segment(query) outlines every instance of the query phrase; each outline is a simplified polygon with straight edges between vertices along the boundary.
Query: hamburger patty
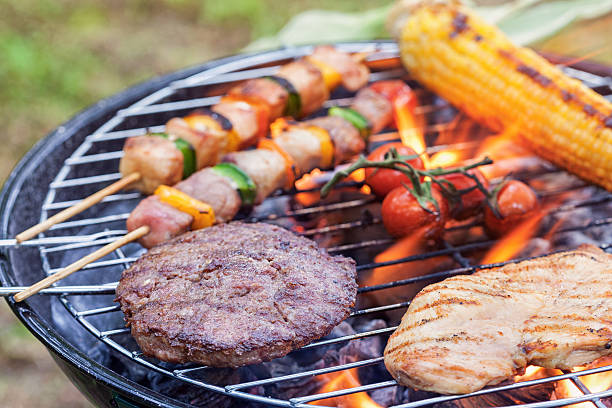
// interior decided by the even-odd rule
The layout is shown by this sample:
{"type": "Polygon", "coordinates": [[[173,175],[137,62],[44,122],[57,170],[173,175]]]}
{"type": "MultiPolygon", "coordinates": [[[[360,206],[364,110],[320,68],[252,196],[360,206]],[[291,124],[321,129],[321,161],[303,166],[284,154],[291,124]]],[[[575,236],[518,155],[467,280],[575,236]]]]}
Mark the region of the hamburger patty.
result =
{"type": "Polygon", "coordinates": [[[330,255],[313,242],[279,227],[262,223],[249,224],[234,222],[187,233],[151,249],[124,272],[117,288],[117,298],[132,334],[145,354],[173,363],[195,362],[218,367],[234,367],[257,363],[286,355],[291,351],[329,333],[332,328],[348,316],[356,297],[355,265],[352,259],[330,255]]]}

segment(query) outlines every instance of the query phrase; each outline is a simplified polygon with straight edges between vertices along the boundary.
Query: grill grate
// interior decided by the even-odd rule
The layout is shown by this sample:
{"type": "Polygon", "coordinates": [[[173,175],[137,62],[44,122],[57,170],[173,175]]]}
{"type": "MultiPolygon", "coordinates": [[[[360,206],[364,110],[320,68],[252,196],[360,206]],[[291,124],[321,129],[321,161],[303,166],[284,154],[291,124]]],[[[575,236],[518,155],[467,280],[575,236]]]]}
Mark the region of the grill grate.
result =
{"type": "MultiPolygon", "coordinates": [[[[104,162],[118,162],[122,154],[121,147],[125,138],[141,134],[148,130],[160,131],[169,116],[181,115],[192,109],[205,107],[219,101],[216,95],[202,97],[205,91],[246,79],[274,73],[278,65],[288,59],[309,53],[311,48],[303,47],[242,58],[172,83],[124,109],[120,110],[81,144],[66,161],[51,184],[41,212],[41,221],[85,197],[89,191],[120,178],[120,173],[99,171],[104,162]]],[[[141,355],[130,340],[129,330],[123,327],[105,327],[103,316],[119,313],[119,308],[108,295],[114,292],[116,281],[104,279],[105,271],[118,267],[126,269],[137,257],[138,251],[118,249],[110,256],[85,268],[98,271],[87,284],[49,288],[42,292],[49,295],[58,295],[61,302],[74,318],[97,339],[127,358],[151,370],[210,391],[278,406],[306,407],[308,402],[360,392],[398,386],[394,380],[379,381],[355,387],[283,400],[252,394],[248,389],[361,367],[382,365],[382,356],[321,368],[223,386],[207,383],[196,376],[207,368],[187,366],[173,369],[141,355]],[[101,300],[87,303],[81,299],[94,297],[101,300]]],[[[92,249],[112,241],[127,232],[120,226],[129,214],[125,209],[134,207],[141,195],[133,193],[120,193],[108,197],[100,204],[111,209],[109,213],[88,213],[82,218],[55,225],[45,236],[24,244],[38,247],[46,275],[51,275],[67,265],[66,254],[92,249]]],[[[447,242],[438,250],[382,262],[364,261],[357,266],[359,271],[429,259],[444,255],[452,257],[458,266],[421,276],[359,287],[359,296],[370,293],[495,267],[501,264],[472,265],[468,255],[471,251],[489,249],[496,241],[484,240],[454,246],[447,242]]],[[[396,406],[401,407],[429,406],[458,399],[506,391],[566,379],[572,380],[584,396],[526,405],[532,407],[553,407],[590,400],[595,406],[603,407],[601,398],[612,396],[612,390],[593,394],[579,378],[585,375],[612,370],[612,366],[608,366],[508,385],[491,387],[466,396],[439,396],[396,406]]],[[[279,222],[289,218],[366,209],[373,199],[369,196],[353,199],[313,205],[282,212],[257,213],[248,220],[279,222]]],[[[304,236],[331,236],[338,233],[355,231],[380,224],[378,217],[349,220],[330,225],[310,227],[300,231],[304,236]]],[[[567,66],[564,71],[608,97],[612,97],[612,78],[599,76],[567,66]]],[[[335,338],[316,341],[303,348],[309,349],[354,341],[363,338],[389,335],[397,326],[390,326],[335,338]]],[[[345,252],[358,249],[383,248],[394,242],[386,237],[355,242],[342,242],[327,246],[331,252],[345,252]]],[[[612,194],[605,194],[556,208],[554,212],[571,214],[581,208],[597,206],[612,201],[612,194]]],[[[396,45],[389,43],[339,45],[347,52],[377,51],[387,55],[397,55],[396,45]]],[[[367,317],[383,312],[405,310],[411,302],[406,301],[355,310],[351,317],[367,317]]],[[[583,225],[557,230],[557,234],[574,230],[588,229],[612,223],[610,217],[593,220],[583,225]]],[[[373,73],[372,80],[406,77],[406,72],[394,68],[373,73]]],[[[422,114],[431,114],[450,108],[447,104],[427,104],[419,108],[422,114]]],[[[433,134],[452,127],[452,122],[430,124],[426,131],[433,134]]],[[[325,104],[328,106],[350,104],[351,96],[339,95],[325,104]]],[[[373,138],[375,143],[396,139],[396,134],[391,133],[373,138]]],[[[287,199],[300,192],[311,191],[315,188],[276,195],[275,200],[287,199]]],[[[564,191],[538,191],[545,199],[564,191]]],[[[531,173],[521,177],[528,180],[546,173],[531,173]]],[[[571,189],[592,188],[580,183],[571,185],[571,189]]],[[[473,224],[455,226],[452,230],[469,229],[473,224]]],[[[324,182],[331,173],[321,173],[319,182],[324,182]]],[[[612,244],[603,242],[600,247],[607,250],[612,244]]],[[[429,152],[440,150],[448,146],[435,146],[429,152]]],[[[10,245],[13,240],[2,240],[1,244],[10,245]]],[[[360,183],[352,183],[351,187],[359,187],[360,183]]]]}

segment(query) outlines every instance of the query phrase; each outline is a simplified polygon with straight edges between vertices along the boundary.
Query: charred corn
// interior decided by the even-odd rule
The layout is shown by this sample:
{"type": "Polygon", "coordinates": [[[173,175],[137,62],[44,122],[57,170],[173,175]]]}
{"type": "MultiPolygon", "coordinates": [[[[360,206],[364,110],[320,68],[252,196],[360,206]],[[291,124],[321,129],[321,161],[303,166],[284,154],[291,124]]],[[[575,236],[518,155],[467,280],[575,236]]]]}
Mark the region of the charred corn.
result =
{"type": "Polygon", "coordinates": [[[612,103],[578,81],[570,78],[531,50],[516,46],[498,29],[488,24],[469,10],[455,2],[443,2],[429,1],[406,6],[406,10],[396,8],[392,25],[397,27],[402,61],[411,74],[423,84],[478,121],[496,131],[517,130],[517,134],[535,153],[586,180],[600,185],[612,192],[612,103]]]}

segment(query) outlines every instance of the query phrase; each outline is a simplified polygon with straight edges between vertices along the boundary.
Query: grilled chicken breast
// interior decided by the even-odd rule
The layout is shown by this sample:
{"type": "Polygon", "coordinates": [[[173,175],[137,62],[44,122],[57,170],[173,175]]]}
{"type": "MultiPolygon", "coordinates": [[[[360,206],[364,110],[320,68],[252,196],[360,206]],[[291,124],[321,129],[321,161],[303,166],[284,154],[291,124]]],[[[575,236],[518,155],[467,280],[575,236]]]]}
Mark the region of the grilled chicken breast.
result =
{"type": "Polygon", "coordinates": [[[576,250],[524,261],[469,275],[453,277],[424,288],[414,299],[397,329],[390,338],[384,353],[385,365],[396,380],[404,385],[445,394],[456,394],[472,392],[489,385],[497,384],[521,372],[529,364],[552,368],[567,369],[590,362],[598,358],[612,353],[612,256],[593,246],[582,246],[576,250]]]}

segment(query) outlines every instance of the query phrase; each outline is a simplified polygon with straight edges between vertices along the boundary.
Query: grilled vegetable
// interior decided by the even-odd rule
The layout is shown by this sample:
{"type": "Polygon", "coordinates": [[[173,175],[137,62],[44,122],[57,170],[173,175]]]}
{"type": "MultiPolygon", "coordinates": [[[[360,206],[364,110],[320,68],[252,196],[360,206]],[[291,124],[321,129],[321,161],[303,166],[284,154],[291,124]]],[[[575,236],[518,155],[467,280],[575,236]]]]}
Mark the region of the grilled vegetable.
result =
{"type": "Polygon", "coordinates": [[[256,194],[256,186],[252,179],[242,170],[232,163],[221,163],[211,168],[217,173],[232,180],[235,185],[236,190],[239,192],[243,205],[252,205],[254,202],[256,194]]]}
{"type": "Polygon", "coordinates": [[[181,191],[175,188],[163,185],[160,185],[155,191],[155,195],[158,196],[160,201],[164,202],[179,210],[192,216],[193,220],[191,227],[194,230],[208,227],[214,224],[215,220],[214,211],[211,206],[206,203],[200,201],[193,198],[181,191]]]}
{"type": "Polygon", "coordinates": [[[183,156],[183,171],[182,178],[184,179],[188,177],[196,171],[196,157],[195,150],[191,144],[184,140],[180,138],[170,138],[167,133],[155,133],[151,136],[157,136],[165,138],[171,140],[183,156]]]}
{"type": "Polygon", "coordinates": [[[488,233],[493,236],[497,237],[505,234],[510,231],[523,221],[534,215],[539,205],[538,199],[534,191],[528,185],[516,180],[511,180],[504,183],[497,191],[493,198],[494,204],[500,217],[496,216],[489,206],[485,207],[485,225],[488,233]]]}
{"type": "Polygon", "coordinates": [[[591,182],[596,183],[612,191],[612,104],[584,85],[568,77],[533,51],[513,45],[501,31],[487,24],[469,10],[453,2],[443,3],[424,2],[408,7],[408,15],[396,10],[395,16],[405,21],[395,21],[394,26],[402,26],[399,41],[403,63],[416,79],[480,122],[497,131],[511,131],[519,134],[529,147],[544,158],[591,182]]]}
{"type": "Polygon", "coordinates": [[[367,140],[371,132],[372,126],[365,117],[355,110],[350,108],[331,107],[328,112],[328,116],[338,116],[346,120],[352,124],[355,128],[359,130],[360,134],[364,140],[367,140]]]}
{"type": "Polygon", "coordinates": [[[284,78],[277,76],[269,76],[265,78],[277,83],[283,87],[287,91],[289,96],[287,102],[284,113],[284,115],[289,116],[294,118],[299,116],[301,111],[301,99],[299,94],[293,85],[289,81],[284,78]]]}
{"type": "Polygon", "coordinates": [[[321,156],[320,167],[324,169],[329,168],[333,165],[334,159],[334,146],[329,133],[326,129],[318,126],[307,126],[306,129],[318,139],[320,144],[320,150],[321,156]]]}
{"type": "MultiPolygon", "coordinates": [[[[462,173],[454,173],[443,176],[442,178],[452,184],[455,189],[461,194],[460,199],[451,203],[451,217],[458,220],[462,220],[476,214],[481,207],[486,198],[485,194],[477,188],[477,184],[475,180],[462,173]]],[[[489,188],[489,183],[480,170],[476,169],[472,169],[468,173],[476,177],[483,186],[487,189],[489,188]]]]}
{"type": "MultiPolygon", "coordinates": [[[[380,197],[384,197],[392,190],[405,184],[411,186],[411,182],[408,176],[396,170],[381,168],[375,168],[371,167],[365,169],[365,181],[372,189],[375,194],[380,197]]],[[[415,156],[416,152],[411,148],[402,144],[401,142],[383,144],[366,157],[371,161],[382,161],[391,148],[395,148],[398,154],[402,156],[415,156]]],[[[423,161],[418,157],[406,162],[418,169],[424,169],[423,161]]]]}
{"type": "Polygon", "coordinates": [[[247,105],[255,112],[257,125],[257,132],[256,137],[261,138],[265,136],[270,122],[270,107],[260,99],[258,97],[233,94],[232,94],[222,97],[221,102],[240,102],[247,105]]]}
{"type": "Polygon", "coordinates": [[[423,234],[425,238],[435,239],[440,237],[444,231],[444,225],[448,217],[448,205],[445,199],[436,187],[431,188],[431,195],[438,205],[438,209],[431,203],[427,203],[427,210],[423,208],[411,191],[404,187],[403,185],[392,190],[384,199],[381,208],[383,223],[387,231],[392,235],[396,237],[402,237],[417,233],[423,234]]]}
{"type": "Polygon", "coordinates": [[[314,58],[310,56],[305,57],[310,63],[314,65],[320,70],[324,80],[326,87],[330,90],[334,89],[341,83],[342,79],[342,75],[332,67],[328,64],[318,59],[314,58]]]}

